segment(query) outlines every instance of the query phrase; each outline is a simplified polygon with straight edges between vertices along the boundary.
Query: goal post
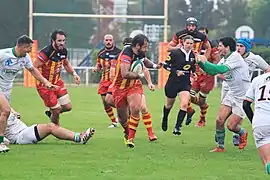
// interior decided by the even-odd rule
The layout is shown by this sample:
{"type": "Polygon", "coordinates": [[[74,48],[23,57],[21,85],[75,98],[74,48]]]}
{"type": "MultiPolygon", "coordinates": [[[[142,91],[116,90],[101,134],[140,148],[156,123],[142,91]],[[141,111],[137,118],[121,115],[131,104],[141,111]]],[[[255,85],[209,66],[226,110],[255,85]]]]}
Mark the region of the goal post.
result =
{"type": "MultiPolygon", "coordinates": [[[[164,14],[162,15],[133,15],[113,14],[86,14],[80,13],[82,14],[70,13],[59,13],[55,12],[51,13],[45,13],[35,12],[34,5],[34,1],[36,0],[28,0],[29,2],[29,36],[31,39],[35,39],[34,34],[35,29],[34,26],[34,21],[35,17],[45,17],[52,18],[50,17],[57,18],[83,18],[88,19],[92,18],[101,19],[113,19],[117,18],[121,19],[121,18],[137,20],[153,19],[154,20],[163,20],[163,39],[161,35],[160,37],[161,41],[165,43],[167,42],[168,28],[168,0],[164,0],[163,9],[164,7],[164,14]]],[[[27,83],[29,82],[33,82],[33,77],[29,74],[25,74],[27,78],[24,78],[24,83],[25,87],[32,87],[33,83],[27,83]]],[[[33,51],[32,55],[36,55],[38,53],[33,51]]],[[[36,59],[36,57],[32,57],[32,61],[36,59]]],[[[158,75],[158,79],[163,78],[158,75]]],[[[88,80],[85,81],[88,83],[88,80]]],[[[88,72],[88,68],[86,71],[88,72]]]]}

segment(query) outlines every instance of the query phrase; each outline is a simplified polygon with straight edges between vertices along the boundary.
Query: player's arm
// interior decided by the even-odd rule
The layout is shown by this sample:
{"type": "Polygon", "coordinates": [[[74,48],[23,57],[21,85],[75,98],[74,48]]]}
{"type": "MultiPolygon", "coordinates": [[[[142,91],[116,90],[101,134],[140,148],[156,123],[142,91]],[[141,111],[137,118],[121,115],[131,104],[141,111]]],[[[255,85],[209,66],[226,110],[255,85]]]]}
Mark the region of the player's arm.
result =
{"type": "Polygon", "coordinates": [[[111,61],[110,70],[109,74],[110,80],[113,80],[115,76],[115,71],[117,62],[118,61],[114,59],[112,60],[111,61]]]}
{"type": "Polygon", "coordinates": [[[210,42],[206,39],[204,43],[206,49],[204,50],[206,50],[204,56],[205,54],[206,58],[210,58],[211,54],[211,46],[210,42]]]}
{"type": "Polygon", "coordinates": [[[152,61],[145,57],[143,62],[146,68],[147,67],[148,68],[159,69],[163,66],[162,65],[161,63],[157,64],[153,63],[152,61]]]}
{"type": "Polygon", "coordinates": [[[247,116],[251,123],[252,123],[253,115],[253,111],[251,107],[251,103],[254,101],[255,97],[255,90],[257,85],[255,83],[257,78],[254,78],[251,84],[251,85],[247,91],[245,96],[246,96],[245,100],[243,102],[243,108],[247,116]]]}
{"type": "Polygon", "coordinates": [[[80,78],[72,66],[68,60],[69,59],[65,59],[63,62],[63,66],[67,72],[71,74],[74,78],[76,84],[80,84],[80,78]]]}
{"type": "Polygon", "coordinates": [[[173,37],[168,46],[168,51],[172,51],[173,50],[178,49],[182,46],[179,45],[178,38],[176,34],[176,32],[173,37]]]}
{"type": "Polygon", "coordinates": [[[164,63],[163,61],[163,68],[168,71],[172,73],[177,73],[177,69],[171,66],[174,60],[174,52],[169,52],[169,53],[165,61],[164,63]]]}
{"type": "Polygon", "coordinates": [[[258,68],[262,69],[264,72],[270,72],[270,67],[267,63],[260,55],[256,55],[256,60],[258,64],[257,67],[258,68]]]}
{"type": "Polygon", "coordinates": [[[97,62],[95,68],[94,67],[93,72],[95,72],[100,71],[102,67],[101,64],[100,58],[98,55],[97,60],[97,62]]]}
{"type": "Polygon", "coordinates": [[[148,68],[144,68],[144,76],[148,84],[148,86],[149,90],[154,91],[155,90],[155,86],[153,85],[150,73],[148,68]]]}
{"type": "Polygon", "coordinates": [[[252,123],[253,115],[254,115],[253,110],[252,111],[251,105],[253,101],[252,99],[246,98],[243,102],[243,108],[250,122],[252,123]]]}
{"type": "Polygon", "coordinates": [[[138,79],[143,77],[144,76],[143,72],[142,74],[134,73],[136,72],[131,72],[130,69],[132,58],[127,55],[121,55],[120,59],[121,63],[120,65],[121,73],[122,77],[126,79],[138,79]]]}
{"type": "Polygon", "coordinates": [[[230,71],[229,67],[225,65],[221,64],[214,64],[208,61],[207,61],[206,57],[201,55],[197,55],[196,59],[197,59],[198,64],[200,67],[201,68],[207,73],[211,75],[223,74],[229,71],[230,71]]]}

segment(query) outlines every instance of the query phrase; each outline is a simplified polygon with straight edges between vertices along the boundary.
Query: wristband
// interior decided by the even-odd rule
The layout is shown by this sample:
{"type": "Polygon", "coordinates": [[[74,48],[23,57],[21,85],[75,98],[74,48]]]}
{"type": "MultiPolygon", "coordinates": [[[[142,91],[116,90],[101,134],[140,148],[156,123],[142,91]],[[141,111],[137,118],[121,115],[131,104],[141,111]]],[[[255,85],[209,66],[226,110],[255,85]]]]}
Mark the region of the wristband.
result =
{"type": "Polygon", "coordinates": [[[77,71],[73,71],[72,75],[74,76],[78,76],[79,75],[75,72],[77,71]]]}
{"type": "Polygon", "coordinates": [[[153,68],[156,69],[157,69],[158,66],[155,64],[153,64],[153,68]]]}

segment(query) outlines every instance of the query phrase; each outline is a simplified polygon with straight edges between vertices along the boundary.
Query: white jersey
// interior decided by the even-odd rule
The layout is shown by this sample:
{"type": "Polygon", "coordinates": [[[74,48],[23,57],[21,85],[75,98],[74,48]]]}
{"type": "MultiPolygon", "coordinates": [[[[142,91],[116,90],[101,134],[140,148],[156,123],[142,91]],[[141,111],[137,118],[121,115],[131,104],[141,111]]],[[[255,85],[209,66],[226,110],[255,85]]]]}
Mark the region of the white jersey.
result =
{"type": "Polygon", "coordinates": [[[224,61],[223,65],[227,66],[230,70],[228,72],[224,73],[226,83],[227,83],[229,87],[229,92],[227,93],[237,98],[244,98],[246,92],[249,86],[249,72],[248,67],[241,55],[237,52],[232,52],[228,57],[221,61],[224,61]]]}
{"type": "MultiPolygon", "coordinates": [[[[269,66],[263,58],[259,55],[255,55],[254,53],[250,52],[248,56],[244,58],[244,59],[248,66],[249,70],[249,77],[250,81],[251,81],[254,70],[257,69],[257,68],[262,70],[265,71],[268,67],[269,66]]],[[[229,86],[228,85],[225,80],[224,82],[223,80],[222,87],[225,90],[229,90],[229,86]]],[[[223,61],[220,62],[221,64],[224,63],[224,58],[223,61]]]]}
{"type": "Polygon", "coordinates": [[[249,70],[250,81],[251,81],[252,75],[255,69],[258,68],[264,71],[268,68],[269,65],[266,62],[261,56],[253,54],[251,51],[248,56],[244,58],[245,62],[248,64],[249,70]]]}
{"type": "Polygon", "coordinates": [[[246,97],[253,100],[255,104],[254,116],[253,118],[252,125],[253,129],[256,127],[270,125],[270,118],[269,120],[270,114],[270,94],[269,96],[270,88],[270,73],[266,73],[261,75],[260,75],[253,79],[252,83],[246,94],[246,97]]]}
{"type": "Polygon", "coordinates": [[[0,52],[0,92],[4,93],[4,94],[9,101],[10,97],[11,91],[13,84],[13,82],[19,71],[23,69],[24,67],[28,69],[32,68],[34,66],[33,65],[30,57],[28,53],[25,57],[16,57],[14,53],[14,48],[9,48],[5,49],[1,49],[0,52]]]}
{"type": "Polygon", "coordinates": [[[27,125],[20,120],[19,120],[15,114],[11,112],[7,121],[7,128],[6,126],[4,137],[6,137],[12,144],[16,142],[17,138],[19,133],[26,128],[27,128],[27,125]]]}

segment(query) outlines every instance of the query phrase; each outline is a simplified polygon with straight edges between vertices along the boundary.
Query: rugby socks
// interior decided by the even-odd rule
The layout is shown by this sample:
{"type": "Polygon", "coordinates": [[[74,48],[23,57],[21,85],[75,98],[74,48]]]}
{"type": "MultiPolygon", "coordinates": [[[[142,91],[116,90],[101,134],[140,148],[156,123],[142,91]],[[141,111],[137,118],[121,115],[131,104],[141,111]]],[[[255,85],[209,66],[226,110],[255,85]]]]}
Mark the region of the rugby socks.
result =
{"type": "Polygon", "coordinates": [[[4,140],[4,136],[0,136],[0,142],[1,144],[4,140]]]}
{"type": "Polygon", "coordinates": [[[223,130],[216,129],[216,132],[215,139],[219,147],[220,148],[224,149],[224,145],[225,135],[225,129],[221,129],[223,130]]]}
{"type": "Polygon", "coordinates": [[[191,113],[193,111],[190,99],[188,103],[187,113],[191,113]]]}
{"type": "Polygon", "coordinates": [[[183,110],[180,109],[180,110],[177,117],[177,121],[175,127],[175,129],[179,130],[182,126],[182,124],[187,112],[183,110]]]}
{"type": "Polygon", "coordinates": [[[209,104],[204,104],[204,105],[200,107],[200,121],[205,121],[207,111],[209,106],[207,105],[209,104]]]}
{"type": "Polygon", "coordinates": [[[266,172],[269,176],[270,174],[270,163],[268,162],[265,167],[266,172]]]}
{"type": "Polygon", "coordinates": [[[169,115],[171,109],[166,108],[164,104],[163,111],[163,119],[167,119],[166,120],[168,119],[168,115],[169,115]]]}
{"type": "Polygon", "coordinates": [[[148,134],[152,134],[153,133],[152,128],[152,123],[151,114],[148,112],[144,113],[142,113],[142,118],[145,126],[147,130],[148,134]]]}
{"type": "Polygon", "coordinates": [[[77,132],[75,133],[74,134],[74,140],[73,141],[78,143],[81,142],[81,135],[80,137],[81,134],[77,132]]]}
{"type": "Polygon", "coordinates": [[[113,109],[110,105],[109,107],[105,107],[105,110],[109,118],[111,119],[112,123],[116,123],[116,119],[114,115],[113,109]]]}
{"type": "Polygon", "coordinates": [[[241,126],[238,134],[240,135],[240,136],[244,134],[245,133],[245,129],[242,127],[241,126]]]}
{"type": "Polygon", "coordinates": [[[136,131],[139,124],[140,118],[137,118],[131,115],[130,114],[129,125],[129,134],[128,139],[134,139],[135,137],[136,131]]]}
{"type": "Polygon", "coordinates": [[[191,101],[193,104],[199,105],[199,100],[197,96],[192,96],[191,101]]]}

